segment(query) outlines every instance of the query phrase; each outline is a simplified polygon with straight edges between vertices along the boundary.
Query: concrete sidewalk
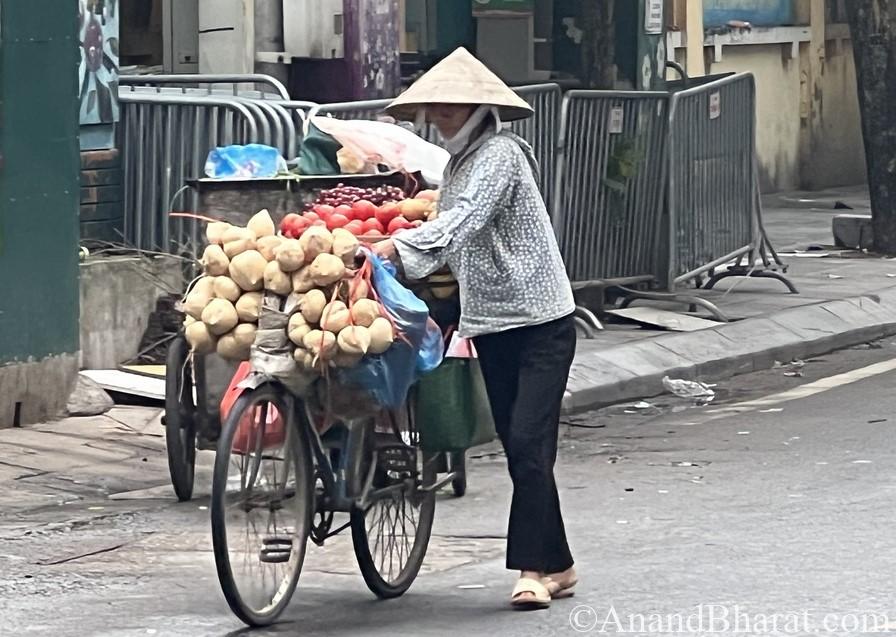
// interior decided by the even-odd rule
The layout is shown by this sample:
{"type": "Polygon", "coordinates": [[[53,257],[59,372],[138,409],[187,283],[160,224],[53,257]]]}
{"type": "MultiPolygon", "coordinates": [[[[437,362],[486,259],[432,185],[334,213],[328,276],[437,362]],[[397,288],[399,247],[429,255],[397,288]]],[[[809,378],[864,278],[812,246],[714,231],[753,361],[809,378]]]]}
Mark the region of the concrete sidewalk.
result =
{"type": "MultiPolygon", "coordinates": [[[[793,295],[779,282],[767,279],[726,279],[713,291],[688,290],[718,305],[733,322],[695,332],[677,333],[645,329],[627,323],[607,324],[607,329],[592,340],[580,340],[564,406],[568,413],[663,394],[663,376],[712,381],[771,367],[774,363],[806,358],[896,334],[896,260],[832,247],[831,223],[837,201],[865,214],[870,208],[865,189],[848,189],[839,191],[765,196],[764,201],[765,227],[788,267],[787,275],[801,293],[793,295]]],[[[641,301],[641,305],[660,305],[641,301]]]]}

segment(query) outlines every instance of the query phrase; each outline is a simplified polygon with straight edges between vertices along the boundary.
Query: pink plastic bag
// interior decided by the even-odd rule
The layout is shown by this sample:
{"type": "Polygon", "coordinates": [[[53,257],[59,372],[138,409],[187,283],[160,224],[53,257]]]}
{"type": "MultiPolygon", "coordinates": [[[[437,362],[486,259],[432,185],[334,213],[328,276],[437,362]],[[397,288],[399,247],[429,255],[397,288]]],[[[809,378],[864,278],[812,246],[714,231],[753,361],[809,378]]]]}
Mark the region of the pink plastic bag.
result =
{"type": "Polygon", "coordinates": [[[309,119],[314,126],[333,137],[345,148],[368,164],[383,164],[394,170],[399,170],[411,173],[420,172],[425,180],[431,184],[438,185],[450,157],[449,153],[440,147],[430,143],[408,130],[399,126],[383,122],[364,120],[342,120],[320,116],[309,119]]]}

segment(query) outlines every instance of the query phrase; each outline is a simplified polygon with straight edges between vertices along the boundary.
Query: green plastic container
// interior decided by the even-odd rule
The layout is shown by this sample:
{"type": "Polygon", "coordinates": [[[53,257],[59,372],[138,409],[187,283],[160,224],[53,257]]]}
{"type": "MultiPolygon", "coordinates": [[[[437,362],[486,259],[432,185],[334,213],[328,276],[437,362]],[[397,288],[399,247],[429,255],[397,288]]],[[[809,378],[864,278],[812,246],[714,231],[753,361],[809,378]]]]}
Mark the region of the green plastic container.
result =
{"type": "Polygon", "coordinates": [[[423,377],[418,383],[416,389],[416,417],[421,436],[421,445],[426,452],[451,452],[460,451],[492,441],[496,437],[493,419],[479,362],[475,359],[447,358],[437,369],[423,377]]]}

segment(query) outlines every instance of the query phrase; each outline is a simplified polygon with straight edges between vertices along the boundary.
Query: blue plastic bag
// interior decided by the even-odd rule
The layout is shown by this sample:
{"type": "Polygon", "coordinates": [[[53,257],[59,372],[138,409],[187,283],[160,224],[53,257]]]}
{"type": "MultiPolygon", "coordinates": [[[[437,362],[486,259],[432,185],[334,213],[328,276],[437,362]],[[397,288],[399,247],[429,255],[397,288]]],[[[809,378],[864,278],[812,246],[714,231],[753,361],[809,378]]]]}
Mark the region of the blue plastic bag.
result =
{"type": "Polygon", "coordinates": [[[388,408],[398,408],[404,403],[408,390],[422,375],[438,367],[443,359],[444,346],[440,329],[431,319],[426,304],[397,280],[392,265],[367,251],[372,268],[371,282],[382,304],[389,313],[400,335],[391,348],[381,355],[365,357],[356,367],[343,370],[344,380],[350,383],[367,389],[378,403],[388,408]]]}
{"type": "Polygon", "coordinates": [[[287,171],[287,164],[276,148],[259,144],[250,144],[245,146],[235,145],[215,148],[209,153],[205,166],[205,172],[208,177],[216,179],[229,179],[268,178],[275,177],[278,173],[287,171]]]}

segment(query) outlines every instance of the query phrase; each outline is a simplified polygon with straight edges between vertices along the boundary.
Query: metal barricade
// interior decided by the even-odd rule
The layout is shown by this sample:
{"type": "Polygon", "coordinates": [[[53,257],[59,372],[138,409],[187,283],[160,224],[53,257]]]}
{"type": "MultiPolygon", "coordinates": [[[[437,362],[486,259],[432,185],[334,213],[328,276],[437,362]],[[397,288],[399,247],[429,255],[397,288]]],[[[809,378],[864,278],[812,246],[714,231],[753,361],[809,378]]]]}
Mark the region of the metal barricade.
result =
{"type": "Polygon", "coordinates": [[[196,202],[189,197],[180,199],[186,180],[202,175],[208,152],[216,146],[251,142],[270,143],[269,138],[260,133],[259,111],[249,107],[241,100],[212,97],[121,92],[121,120],[118,130],[123,162],[125,224],[125,241],[140,249],[180,253],[199,245],[201,230],[196,222],[188,219],[168,219],[175,201],[181,201],[181,210],[194,210],[196,202]]]}
{"type": "Polygon", "coordinates": [[[659,278],[666,272],[664,228],[664,197],[669,94],[656,92],[614,92],[577,90],[567,93],[562,104],[552,215],[560,246],[571,280],[579,283],[644,276],[659,278]]]}
{"type": "Polygon", "coordinates": [[[511,125],[511,129],[532,145],[540,168],[539,185],[547,206],[551,209],[553,193],[555,164],[559,130],[558,122],[561,116],[562,90],[558,84],[541,84],[514,88],[516,92],[532,106],[535,112],[533,117],[515,122],[511,125]]]}
{"type": "Polygon", "coordinates": [[[268,75],[258,74],[179,74],[177,75],[123,75],[119,77],[119,85],[126,87],[132,86],[159,87],[181,87],[185,91],[191,87],[204,86],[210,95],[212,91],[221,92],[221,87],[230,86],[229,93],[233,96],[253,97],[259,99],[266,99],[289,100],[290,96],[285,86],[277,79],[268,75]],[[271,91],[260,91],[246,88],[259,85],[268,87],[271,91]]]}
{"type": "Polygon", "coordinates": [[[360,119],[365,119],[374,120],[384,114],[385,108],[394,100],[390,99],[382,99],[378,100],[373,100],[349,102],[331,103],[319,105],[310,112],[308,116],[324,116],[329,115],[341,119],[351,120],[360,119]]]}
{"type": "Polygon", "coordinates": [[[668,198],[670,226],[669,243],[670,262],[666,279],[669,290],[758,249],[762,239],[758,227],[757,211],[754,205],[754,189],[757,183],[755,164],[755,81],[751,74],[739,74],[673,94],[669,112],[669,165],[668,198]]]}

